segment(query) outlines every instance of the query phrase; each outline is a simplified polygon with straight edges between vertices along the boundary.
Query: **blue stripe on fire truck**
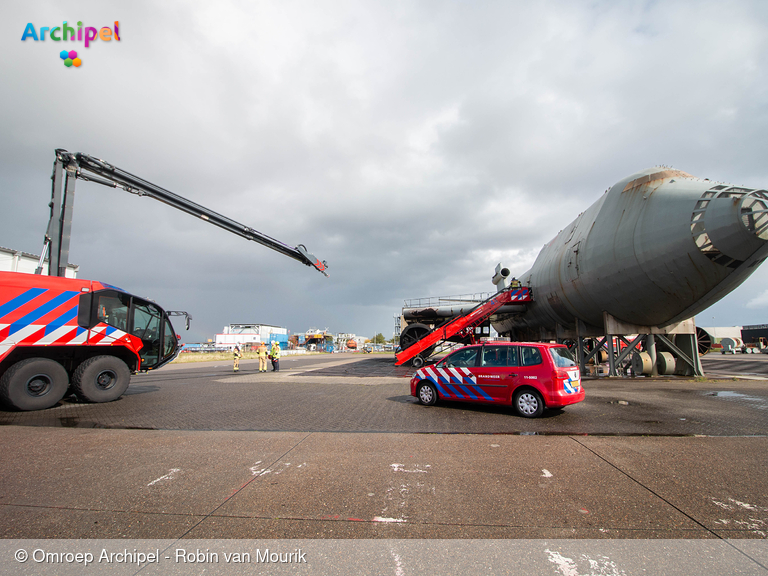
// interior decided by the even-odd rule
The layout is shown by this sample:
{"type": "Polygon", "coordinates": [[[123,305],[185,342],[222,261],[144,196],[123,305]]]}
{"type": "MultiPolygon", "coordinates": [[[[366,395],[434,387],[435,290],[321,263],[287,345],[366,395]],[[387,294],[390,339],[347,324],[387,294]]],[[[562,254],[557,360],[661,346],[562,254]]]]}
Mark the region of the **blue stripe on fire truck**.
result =
{"type": "Polygon", "coordinates": [[[22,318],[11,324],[9,328],[9,336],[20,330],[28,326],[40,318],[72,298],[79,295],[79,292],[71,291],[67,291],[62,293],[45,304],[32,311],[22,318]]]}
{"type": "Polygon", "coordinates": [[[43,293],[47,291],[47,289],[33,288],[19,295],[0,307],[0,319],[24,305],[43,293]]]}
{"type": "Polygon", "coordinates": [[[78,310],[78,305],[69,310],[51,322],[46,325],[44,335],[48,335],[59,328],[63,326],[68,322],[77,316],[78,310]]]}

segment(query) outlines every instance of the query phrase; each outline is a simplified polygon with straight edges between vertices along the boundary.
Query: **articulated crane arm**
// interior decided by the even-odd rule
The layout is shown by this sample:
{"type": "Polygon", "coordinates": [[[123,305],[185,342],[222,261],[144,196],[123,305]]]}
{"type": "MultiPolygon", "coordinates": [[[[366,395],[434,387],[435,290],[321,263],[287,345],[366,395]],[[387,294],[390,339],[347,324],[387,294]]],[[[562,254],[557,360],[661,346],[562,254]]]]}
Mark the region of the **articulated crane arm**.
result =
{"type": "Polygon", "coordinates": [[[254,241],[318,270],[326,276],[327,262],[319,260],[302,245],[293,247],[206,208],[116,167],[104,161],[82,153],[72,153],[57,148],[52,177],[53,183],[52,189],[51,216],[37,273],[41,273],[46,254],[50,248],[49,275],[64,277],[67,266],[75,185],[77,179],[98,183],[109,187],[118,188],[140,196],[148,196],[249,240],[254,241]],[[62,195],[62,179],[65,175],[64,191],[62,195]]]}

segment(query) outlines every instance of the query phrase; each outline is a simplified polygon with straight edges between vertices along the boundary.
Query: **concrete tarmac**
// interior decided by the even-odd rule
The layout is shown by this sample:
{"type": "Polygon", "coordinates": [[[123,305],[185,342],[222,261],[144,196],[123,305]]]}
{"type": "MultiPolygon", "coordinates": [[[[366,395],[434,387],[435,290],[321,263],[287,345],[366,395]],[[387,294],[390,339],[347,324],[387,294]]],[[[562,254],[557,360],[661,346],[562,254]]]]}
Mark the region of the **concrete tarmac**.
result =
{"type": "Polygon", "coordinates": [[[410,401],[407,377],[399,373],[365,379],[356,372],[367,357],[283,361],[283,372],[258,376],[246,362],[242,373],[234,376],[225,365],[182,365],[157,372],[153,384],[136,377],[136,386],[152,388],[105,405],[83,405],[71,400],[41,413],[1,412],[0,535],[3,539],[167,539],[174,541],[209,539],[647,539],[760,540],[762,544],[745,551],[749,573],[767,573],[768,559],[768,381],[698,382],[692,379],[650,382],[645,391],[636,380],[585,381],[589,401],[535,422],[514,416],[507,410],[469,405],[424,407],[410,401]],[[235,413],[245,400],[238,386],[249,386],[248,407],[268,406],[251,430],[209,426],[201,411],[223,415],[221,402],[205,394],[214,385],[235,413]],[[175,403],[172,420],[189,426],[133,428],[119,421],[139,405],[157,422],[165,422],[164,390],[172,391],[175,403]],[[270,430],[262,426],[281,405],[273,399],[282,392],[290,410],[290,429],[270,430]],[[349,421],[330,412],[341,388],[347,401],[338,408],[355,426],[320,429],[320,423],[349,421]],[[60,413],[92,410],[87,426],[63,422],[60,413]],[[387,431],[367,431],[358,422],[388,423],[387,431]],[[694,405],[696,423],[691,429],[685,415],[694,405]],[[750,397],[716,396],[717,391],[750,397]],[[328,376],[334,369],[348,376],[328,376]]]}
{"type": "Polygon", "coordinates": [[[424,408],[408,395],[408,370],[394,375],[390,360],[355,355],[283,360],[283,372],[258,375],[245,362],[241,374],[228,374],[229,366],[183,364],[135,379],[137,386],[152,389],[105,405],[83,404],[70,400],[51,410],[29,413],[0,412],[3,464],[0,474],[0,535],[5,538],[81,538],[85,537],[178,538],[198,537],[341,538],[602,538],[765,538],[768,534],[768,382],[699,382],[689,379],[651,381],[647,379],[585,381],[588,401],[534,420],[518,418],[507,409],[457,403],[424,408]]]}

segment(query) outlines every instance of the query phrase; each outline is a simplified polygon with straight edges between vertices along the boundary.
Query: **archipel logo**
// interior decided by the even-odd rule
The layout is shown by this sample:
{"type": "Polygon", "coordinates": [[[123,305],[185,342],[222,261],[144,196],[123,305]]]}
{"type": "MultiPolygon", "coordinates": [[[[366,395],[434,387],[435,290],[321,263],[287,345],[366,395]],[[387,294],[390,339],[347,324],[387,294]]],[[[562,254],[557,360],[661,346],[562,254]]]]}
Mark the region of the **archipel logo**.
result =
{"type": "MultiPolygon", "coordinates": [[[[104,27],[100,29],[92,27],[83,27],[82,21],[77,22],[77,31],[72,27],[67,25],[67,21],[64,21],[62,26],[52,27],[40,27],[38,31],[32,23],[28,23],[21,38],[22,42],[31,37],[34,41],[46,41],[46,31],[50,40],[55,42],[68,41],[84,41],[84,47],[88,48],[90,43],[98,39],[102,41],[120,41],[118,20],[114,22],[114,28],[104,27]]],[[[67,67],[78,67],[83,63],[75,50],[63,50],[58,54],[67,67]]]]}

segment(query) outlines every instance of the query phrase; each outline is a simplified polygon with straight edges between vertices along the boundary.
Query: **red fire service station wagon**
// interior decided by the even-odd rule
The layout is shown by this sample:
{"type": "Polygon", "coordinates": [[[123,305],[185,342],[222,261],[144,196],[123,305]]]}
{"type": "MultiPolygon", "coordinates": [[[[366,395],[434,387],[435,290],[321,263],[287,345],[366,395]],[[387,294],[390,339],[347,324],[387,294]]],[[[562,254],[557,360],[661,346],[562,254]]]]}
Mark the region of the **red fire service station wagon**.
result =
{"type": "Polygon", "coordinates": [[[585,396],[581,383],[578,365],[566,347],[558,344],[540,343],[518,343],[497,342],[470,346],[456,350],[434,365],[426,366],[417,371],[411,381],[411,392],[423,405],[433,405],[439,400],[453,400],[512,405],[520,416],[531,418],[540,416],[546,408],[559,408],[582,401],[585,396]]]}

